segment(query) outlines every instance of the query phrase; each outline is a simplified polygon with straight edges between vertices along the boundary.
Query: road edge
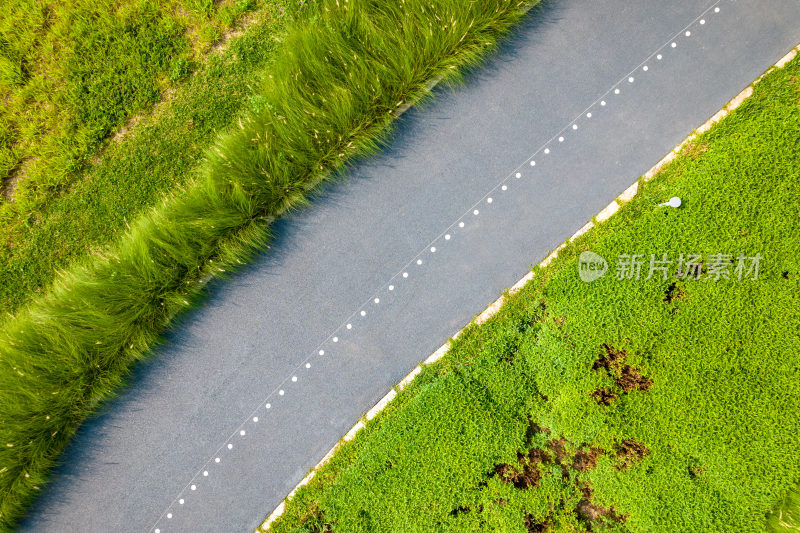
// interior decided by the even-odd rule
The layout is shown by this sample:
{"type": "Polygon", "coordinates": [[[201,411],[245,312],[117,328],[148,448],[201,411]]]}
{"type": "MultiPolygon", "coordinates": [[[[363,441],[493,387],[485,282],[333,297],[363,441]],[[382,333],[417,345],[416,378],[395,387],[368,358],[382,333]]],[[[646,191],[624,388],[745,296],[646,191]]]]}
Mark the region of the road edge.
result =
{"type": "MultiPolygon", "coordinates": [[[[421,373],[423,366],[428,366],[438,361],[447,353],[451,341],[459,337],[466,328],[473,324],[482,324],[495,315],[501,308],[508,296],[516,294],[520,290],[534,277],[533,269],[524,276],[436,350],[412,370],[356,422],[354,426],[348,431],[290,492],[256,530],[256,533],[264,533],[268,531],[272,523],[284,513],[286,505],[293,497],[299,489],[309,483],[315,476],[317,471],[328,462],[341,447],[353,439],[366,423],[374,418],[406,387],[421,373]]],[[[774,70],[782,68],[800,53],[799,43],[701,125],[694,130],[682,141],[649,170],[635,181],[589,221],[538,263],[539,268],[543,268],[550,264],[564,247],[599,224],[609,219],[618,212],[621,206],[634,198],[638,193],[640,183],[650,181],[659,173],[661,169],[675,159],[684,147],[726,117],[752,95],[754,86],[774,70]]],[[[432,91],[440,80],[436,79],[429,85],[428,90],[432,91]]],[[[414,104],[409,104],[399,111],[398,117],[414,104]]]]}

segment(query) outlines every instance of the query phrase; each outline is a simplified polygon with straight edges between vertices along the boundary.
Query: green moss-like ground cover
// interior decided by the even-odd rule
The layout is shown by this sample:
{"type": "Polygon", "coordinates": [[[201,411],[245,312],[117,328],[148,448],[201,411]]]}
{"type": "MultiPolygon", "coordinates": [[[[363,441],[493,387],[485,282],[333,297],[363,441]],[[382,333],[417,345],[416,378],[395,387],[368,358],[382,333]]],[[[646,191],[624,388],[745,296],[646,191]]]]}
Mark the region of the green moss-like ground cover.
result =
{"type": "Polygon", "coordinates": [[[298,493],[271,532],[327,531],[368,532],[478,531],[761,532],[781,504],[786,519],[797,504],[783,498],[800,479],[800,315],[800,141],[800,58],[756,84],[753,96],[727,118],[689,146],[613,218],[571,244],[485,325],[468,327],[443,360],[425,371],[298,493]],[[675,278],[647,277],[650,255],[704,254],[703,279],[675,278]],[[613,268],[603,278],[588,284],[578,278],[579,253],[589,250],[608,258],[613,268]],[[645,264],[641,280],[616,280],[614,267],[620,254],[644,254],[645,264]],[[736,272],[738,254],[761,255],[759,278],[736,272]],[[733,254],[729,279],[707,279],[713,272],[714,254],[733,254]],[[675,194],[684,200],[679,210],[655,207],[675,194]]]}

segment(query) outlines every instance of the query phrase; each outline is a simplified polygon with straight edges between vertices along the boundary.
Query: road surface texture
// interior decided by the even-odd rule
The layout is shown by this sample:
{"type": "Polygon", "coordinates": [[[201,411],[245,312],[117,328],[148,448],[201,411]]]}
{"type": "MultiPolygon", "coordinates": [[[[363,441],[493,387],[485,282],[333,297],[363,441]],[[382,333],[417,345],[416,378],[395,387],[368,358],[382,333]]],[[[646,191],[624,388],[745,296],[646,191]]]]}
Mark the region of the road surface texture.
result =
{"type": "Polygon", "coordinates": [[[601,2],[553,0],[534,10],[497,56],[455,91],[438,90],[436,102],[403,115],[388,149],[349,170],[345,179],[317,194],[311,206],[278,222],[273,247],[228,282],[214,283],[203,306],[185,316],[150,361],[138,367],[127,390],[82,428],[20,530],[55,532],[251,532],[338,440],[389,388],[575,231],[800,40],[800,3],[796,0],[710,0],[609,0],[601,2]]]}

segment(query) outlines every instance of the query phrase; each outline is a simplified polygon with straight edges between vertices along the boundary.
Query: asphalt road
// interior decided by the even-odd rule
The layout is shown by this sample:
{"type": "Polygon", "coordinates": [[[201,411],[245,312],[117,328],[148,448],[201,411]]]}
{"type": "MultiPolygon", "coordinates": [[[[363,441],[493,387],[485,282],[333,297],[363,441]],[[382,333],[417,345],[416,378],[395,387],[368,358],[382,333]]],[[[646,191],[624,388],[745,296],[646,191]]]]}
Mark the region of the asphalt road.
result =
{"type": "Polygon", "coordinates": [[[229,282],[215,283],[204,306],[183,318],[151,361],[138,367],[127,390],[82,428],[20,530],[56,532],[154,531],[221,532],[252,530],[360,416],[408,372],[658,160],[800,40],[800,3],[796,0],[709,0],[610,0],[602,1],[554,0],[533,11],[498,56],[455,91],[439,90],[435,103],[404,115],[388,150],[348,171],[346,180],[325,189],[308,208],[277,223],[274,246],[229,282]]]}

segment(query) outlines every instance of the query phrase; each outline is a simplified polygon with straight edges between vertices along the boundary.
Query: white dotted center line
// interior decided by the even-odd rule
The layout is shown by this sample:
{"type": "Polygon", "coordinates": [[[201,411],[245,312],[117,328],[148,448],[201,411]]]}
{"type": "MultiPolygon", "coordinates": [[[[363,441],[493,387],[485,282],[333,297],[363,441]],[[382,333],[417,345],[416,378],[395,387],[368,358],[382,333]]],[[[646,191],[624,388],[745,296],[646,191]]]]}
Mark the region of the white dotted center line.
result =
{"type": "MultiPolygon", "coordinates": [[[[551,152],[550,145],[557,139],[560,144],[566,140],[564,134],[570,130],[575,131],[579,129],[578,120],[583,117],[590,119],[594,116],[590,110],[598,106],[606,108],[607,102],[604,98],[610,94],[621,95],[620,85],[626,80],[630,85],[636,81],[633,74],[640,70],[644,72],[649,71],[648,61],[654,58],[660,62],[664,57],[663,52],[669,48],[677,48],[677,38],[682,34],[688,39],[692,34],[689,28],[696,24],[705,25],[707,19],[701,18],[711,12],[717,13],[721,11],[718,5],[722,0],[718,0],[697,17],[627,74],[614,83],[611,88],[589,105],[563,128],[548,140],[519,166],[486,193],[483,197],[460,216],[443,232],[437,236],[427,245],[385,284],[379,289],[377,294],[383,293],[384,288],[394,292],[396,280],[409,278],[408,267],[414,263],[419,266],[423,264],[422,254],[426,252],[436,253],[437,249],[434,245],[441,240],[450,241],[455,228],[465,228],[464,219],[471,210],[474,216],[481,214],[477,208],[481,203],[493,204],[492,193],[499,190],[504,192],[508,190],[508,183],[512,176],[516,179],[522,178],[522,169],[527,163],[532,167],[536,166],[535,156],[541,153],[548,156],[551,152]]],[[[244,427],[249,422],[256,425],[259,421],[259,417],[255,415],[263,408],[270,411],[272,404],[266,401],[277,393],[280,397],[285,395],[285,384],[298,382],[298,376],[293,374],[277,386],[250,414],[214,453],[213,459],[209,459],[180,492],[179,496],[156,521],[157,526],[163,518],[172,519],[175,503],[182,506],[186,503],[184,494],[187,490],[196,491],[199,478],[210,476],[208,467],[221,462],[220,451],[233,449],[232,441],[238,432],[240,438],[247,436],[244,427]]],[[[366,306],[371,302],[375,305],[379,305],[381,301],[377,295],[368,299],[330,335],[323,341],[315,352],[320,357],[326,353],[322,347],[330,341],[337,344],[340,338],[334,334],[342,330],[353,330],[352,318],[358,314],[362,317],[366,316],[366,306]]],[[[312,354],[305,358],[296,369],[310,369],[312,354]]],[[[153,533],[162,533],[159,528],[153,527],[153,533]]]]}

